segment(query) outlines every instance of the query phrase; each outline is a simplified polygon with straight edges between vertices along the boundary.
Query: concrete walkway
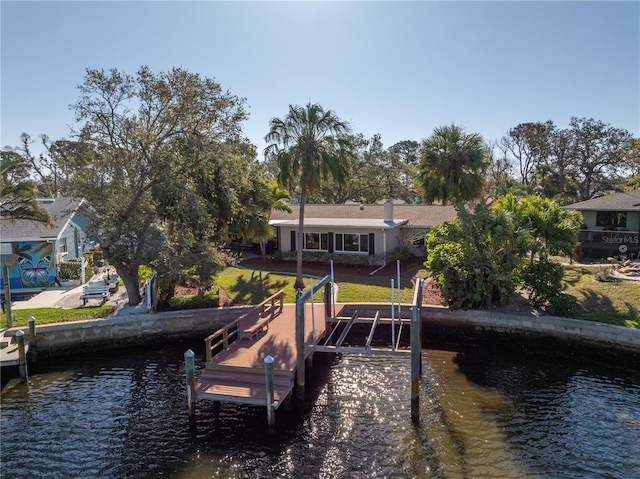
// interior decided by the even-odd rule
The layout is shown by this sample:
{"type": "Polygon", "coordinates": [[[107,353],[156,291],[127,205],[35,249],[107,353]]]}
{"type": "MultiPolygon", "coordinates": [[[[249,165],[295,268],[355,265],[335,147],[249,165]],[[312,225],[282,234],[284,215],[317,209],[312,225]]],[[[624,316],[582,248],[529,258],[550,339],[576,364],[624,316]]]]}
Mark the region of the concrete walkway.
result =
{"type": "Polygon", "coordinates": [[[16,301],[12,302],[12,310],[16,310],[38,308],[48,308],[59,307],[56,305],[66,297],[75,296],[79,297],[82,293],[83,287],[79,283],[79,281],[70,282],[61,284],[65,285],[61,287],[52,287],[35,295],[28,300],[24,301],[16,301]]]}

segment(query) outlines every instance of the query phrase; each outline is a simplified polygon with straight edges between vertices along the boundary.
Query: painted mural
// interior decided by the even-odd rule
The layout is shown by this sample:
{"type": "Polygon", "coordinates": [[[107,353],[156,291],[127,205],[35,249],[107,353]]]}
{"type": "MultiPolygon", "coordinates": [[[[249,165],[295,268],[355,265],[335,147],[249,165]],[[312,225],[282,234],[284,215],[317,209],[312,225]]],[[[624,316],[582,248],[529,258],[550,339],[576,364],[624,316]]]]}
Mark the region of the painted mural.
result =
{"type": "Polygon", "coordinates": [[[16,242],[12,244],[12,261],[9,267],[10,288],[14,289],[27,288],[40,288],[49,286],[53,284],[55,279],[55,264],[53,252],[53,244],[49,242],[16,242]]]}

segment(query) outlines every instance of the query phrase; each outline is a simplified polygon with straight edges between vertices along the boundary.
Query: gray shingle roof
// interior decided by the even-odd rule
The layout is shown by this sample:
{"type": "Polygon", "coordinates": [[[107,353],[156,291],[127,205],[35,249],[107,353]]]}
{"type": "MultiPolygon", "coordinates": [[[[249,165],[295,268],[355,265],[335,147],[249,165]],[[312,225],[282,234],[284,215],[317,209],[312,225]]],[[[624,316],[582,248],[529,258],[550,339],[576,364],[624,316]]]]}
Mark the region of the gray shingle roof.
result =
{"type": "Polygon", "coordinates": [[[85,200],[78,198],[58,198],[56,199],[47,199],[37,200],[40,206],[49,213],[53,226],[48,226],[44,224],[32,221],[24,220],[17,220],[13,221],[6,219],[0,219],[0,240],[4,242],[52,240],[57,239],[80,206],[85,200]]]}
{"type": "MultiPolygon", "coordinates": [[[[339,205],[319,204],[307,204],[305,208],[305,223],[312,219],[356,219],[381,220],[385,219],[384,205],[380,204],[365,205],[361,211],[359,204],[343,204],[339,205]]],[[[408,227],[423,228],[430,228],[456,217],[457,213],[453,206],[431,205],[405,205],[393,204],[393,216],[395,221],[408,220],[408,227]]],[[[291,214],[279,211],[272,211],[271,221],[294,220],[299,219],[299,204],[290,205],[293,210],[291,214]]]]}
{"type": "Polygon", "coordinates": [[[640,189],[628,192],[621,192],[599,197],[565,206],[562,209],[568,209],[586,211],[640,211],[640,189]]]}

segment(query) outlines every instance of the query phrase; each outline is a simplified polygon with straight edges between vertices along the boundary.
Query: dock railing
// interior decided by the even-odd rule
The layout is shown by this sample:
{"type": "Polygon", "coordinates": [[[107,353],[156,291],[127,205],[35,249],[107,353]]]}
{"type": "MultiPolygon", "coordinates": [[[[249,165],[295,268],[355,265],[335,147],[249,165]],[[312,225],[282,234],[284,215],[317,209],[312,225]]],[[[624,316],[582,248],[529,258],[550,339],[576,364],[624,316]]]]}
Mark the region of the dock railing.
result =
{"type": "Polygon", "coordinates": [[[206,361],[210,362],[217,352],[228,349],[233,339],[238,339],[240,333],[244,328],[242,325],[252,324],[264,318],[269,318],[269,322],[283,311],[283,306],[284,290],[280,290],[243,315],[227,324],[206,338],[205,343],[206,361]]]}

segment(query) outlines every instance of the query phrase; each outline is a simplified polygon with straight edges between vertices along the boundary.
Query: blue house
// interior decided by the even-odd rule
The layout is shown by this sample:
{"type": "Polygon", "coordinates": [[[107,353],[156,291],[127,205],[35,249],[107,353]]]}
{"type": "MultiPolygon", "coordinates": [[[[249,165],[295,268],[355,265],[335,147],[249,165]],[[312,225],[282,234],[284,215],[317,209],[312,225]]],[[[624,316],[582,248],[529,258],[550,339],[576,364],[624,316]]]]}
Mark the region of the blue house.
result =
{"type": "MultiPolygon", "coordinates": [[[[90,245],[86,233],[89,221],[82,211],[86,204],[84,199],[73,198],[37,199],[40,207],[48,212],[53,225],[49,225],[27,220],[18,220],[0,219],[0,263],[8,266],[9,282],[12,292],[19,293],[39,292],[55,283],[58,265],[64,262],[81,258],[90,245]]],[[[4,289],[5,279],[2,271],[0,279],[0,287],[4,289]]]]}

